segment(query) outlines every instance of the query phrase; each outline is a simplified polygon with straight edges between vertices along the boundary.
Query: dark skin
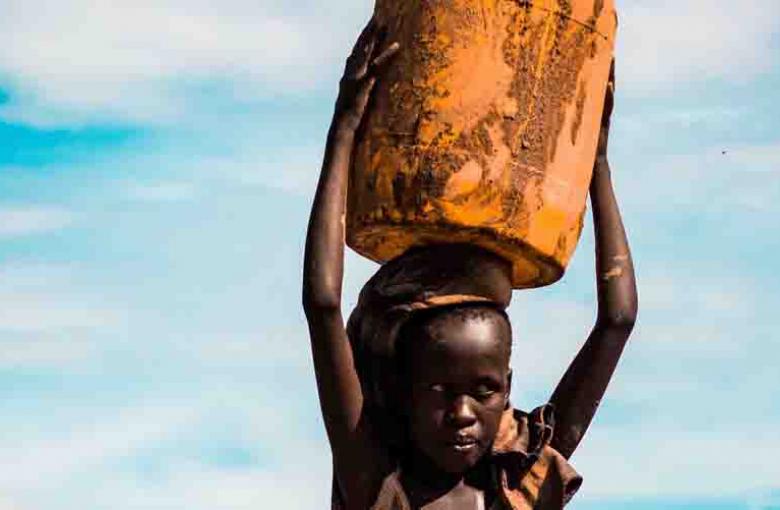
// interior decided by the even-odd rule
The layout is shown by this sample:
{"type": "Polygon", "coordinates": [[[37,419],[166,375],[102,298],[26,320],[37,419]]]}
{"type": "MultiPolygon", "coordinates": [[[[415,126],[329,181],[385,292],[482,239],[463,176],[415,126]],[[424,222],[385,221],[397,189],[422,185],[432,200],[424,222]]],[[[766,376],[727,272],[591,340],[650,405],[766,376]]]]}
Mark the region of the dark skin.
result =
{"type": "Polygon", "coordinates": [[[614,192],[607,154],[611,117],[614,106],[615,68],[613,61],[606,96],[596,160],[589,191],[595,231],[598,310],[596,322],[585,343],[565,373],[550,399],[556,410],[556,424],[551,446],[568,459],[576,450],[596,412],[635,324],[638,311],[638,300],[634,268],[627,238],[614,192]]]}
{"type": "Polygon", "coordinates": [[[488,507],[494,495],[491,490],[489,469],[481,461],[490,450],[504,411],[508,407],[511,382],[509,363],[511,348],[511,328],[504,316],[488,308],[471,308],[464,310],[442,312],[424,323],[409,341],[408,364],[410,368],[405,375],[409,382],[406,406],[411,444],[406,458],[402,460],[402,482],[414,508],[475,508],[477,498],[485,499],[488,507]]]}
{"type": "MultiPolygon", "coordinates": [[[[347,509],[364,510],[373,504],[383,479],[397,467],[382,444],[377,443],[364,417],[363,397],[341,311],[345,227],[344,222],[348,171],[356,134],[368,104],[377,75],[400,47],[382,40],[381,32],[372,21],[362,33],[348,59],[327,141],[323,164],[308,226],[303,281],[303,304],[308,322],[320,402],[333,457],[335,474],[347,509]]],[[[492,498],[483,462],[498,428],[501,411],[508,405],[511,372],[508,367],[510,332],[502,317],[451,319],[444,316],[422,329],[432,342],[416,342],[408,407],[411,447],[402,462],[404,475],[402,481],[414,508],[439,509],[477,508],[477,498],[492,498]]],[[[610,85],[590,192],[595,225],[598,298],[598,319],[588,339],[550,398],[556,409],[556,429],[551,445],[568,458],[575,451],[596,411],[632,329],[638,308],[632,261],[613,190],[606,156],[614,87],[610,85]]]]}

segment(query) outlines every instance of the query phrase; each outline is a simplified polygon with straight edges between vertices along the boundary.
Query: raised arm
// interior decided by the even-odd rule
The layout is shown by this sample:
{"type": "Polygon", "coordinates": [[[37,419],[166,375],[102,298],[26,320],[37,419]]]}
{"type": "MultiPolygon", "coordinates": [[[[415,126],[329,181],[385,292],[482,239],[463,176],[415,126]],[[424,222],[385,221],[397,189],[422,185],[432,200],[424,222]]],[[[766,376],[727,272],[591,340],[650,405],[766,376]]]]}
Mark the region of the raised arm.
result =
{"type": "Polygon", "coordinates": [[[360,36],[347,63],[328,136],[321,173],[312,208],[306,242],[303,281],[303,304],[309,327],[314,364],[322,412],[333,455],[336,474],[343,496],[348,498],[348,508],[359,508],[373,484],[371,467],[376,466],[377,460],[368,432],[361,425],[363,398],[341,312],[341,298],[345,228],[345,207],[348,173],[355,135],[369,100],[377,69],[398,50],[397,44],[392,45],[379,54],[375,49],[381,42],[376,27],[371,21],[360,36]]]}
{"type": "Polygon", "coordinates": [[[607,153],[610,119],[614,103],[614,62],[602,122],[598,153],[590,188],[595,230],[598,313],[596,323],[586,342],[566,372],[551,398],[556,410],[556,425],[552,446],[567,458],[571,456],[583,437],[598,407],[633,328],[637,316],[638,304],[634,270],[630,251],[612,185],[607,153]]]}

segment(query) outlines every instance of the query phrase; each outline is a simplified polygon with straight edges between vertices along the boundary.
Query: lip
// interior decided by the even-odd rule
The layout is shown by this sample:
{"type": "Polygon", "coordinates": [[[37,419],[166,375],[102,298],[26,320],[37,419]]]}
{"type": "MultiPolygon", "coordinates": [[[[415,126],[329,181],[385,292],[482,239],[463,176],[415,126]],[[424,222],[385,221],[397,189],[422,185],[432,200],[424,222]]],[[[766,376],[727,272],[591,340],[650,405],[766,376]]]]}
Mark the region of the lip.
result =
{"type": "Polygon", "coordinates": [[[450,447],[455,451],[461,453],[465,453],[470,452],[476,449],[478,443],[474,442],[475,443],[463,444],[454,444],[450,447]]]}
{"type": "Polygon", "coordinates": [[[473,450],[477,448],[478,444],[477,439],[471,436],[459,436],[447,442],[447,446],[453,450],[457,452],[468,452],[473,450]]]}

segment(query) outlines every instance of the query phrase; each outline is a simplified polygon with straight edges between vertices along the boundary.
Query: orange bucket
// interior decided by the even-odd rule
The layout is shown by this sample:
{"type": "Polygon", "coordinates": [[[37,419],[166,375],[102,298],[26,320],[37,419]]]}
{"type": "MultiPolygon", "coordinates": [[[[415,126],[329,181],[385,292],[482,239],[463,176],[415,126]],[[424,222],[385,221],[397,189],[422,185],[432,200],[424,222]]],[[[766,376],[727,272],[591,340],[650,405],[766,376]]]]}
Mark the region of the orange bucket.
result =
{"type": "Polygon", "coordinates": [[[398,40],[403,47],[374,90],[374,102],[357,140],[349,182],[346,243],[355,251],[378,262],[389,261],[413,246],[437,243],[471,243],[487,248],[512,262],[514,288],[539,287],[560,279],[580,237],[588,188],[594,161],[617,24],[614,0],[377,0],[374,17],[388,29],[388,40],[398,40]]]}

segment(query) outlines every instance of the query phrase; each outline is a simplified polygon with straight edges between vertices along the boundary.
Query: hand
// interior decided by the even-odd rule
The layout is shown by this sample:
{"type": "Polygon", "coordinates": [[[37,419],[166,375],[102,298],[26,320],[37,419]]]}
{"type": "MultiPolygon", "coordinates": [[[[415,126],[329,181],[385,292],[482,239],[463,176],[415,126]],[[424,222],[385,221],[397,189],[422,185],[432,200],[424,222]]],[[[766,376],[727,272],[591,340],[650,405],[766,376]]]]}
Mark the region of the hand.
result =
{"type": "Polygon", "coordinates": [[[600,131],[597,153],[597,161],[607,157],[608,142],[611,117],[614,107],[615,79],[615,60],[613,59],[611,66],[609,78],[606,93],[600,131]]]}
{"type": "Polygon", "coordinates": [[[395,42],[387,46],[381,51],[376,51],[384,41],[384,35],[373,18],[360,35],[346,63],[346,68],[340,83],[340,88],[333,120],[335,126],[339,129],[354,133],[357,129],[362,119],[378,74],[398,51],[400,47],[399,43],[395,42]]]}

